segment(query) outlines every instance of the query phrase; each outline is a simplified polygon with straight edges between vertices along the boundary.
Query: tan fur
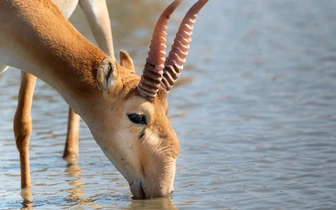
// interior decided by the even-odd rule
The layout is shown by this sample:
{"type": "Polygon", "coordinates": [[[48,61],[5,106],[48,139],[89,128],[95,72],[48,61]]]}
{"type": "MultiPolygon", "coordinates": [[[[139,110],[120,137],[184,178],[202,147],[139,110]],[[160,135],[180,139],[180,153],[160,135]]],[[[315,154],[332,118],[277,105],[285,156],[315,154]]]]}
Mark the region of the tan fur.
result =
{"type": "MultiPolygon", "coordinates": [[[[134,196],[138,198],[164,196],[172,191],[175,172],[176,158],[179,152],[179,141],[167,118],[168,105],[166,99],[166,92],[160,89],[156,98],[152,102],[135,93],[140,77],[134,73],[133,62],[126,52],[122,52],[120,65],[111,57],[107,63],[101,63],[107,55],[87,41],[63,16],[57,8],[47,0],[1,0],[0,5],[0,65],[5,64],[17,67],[35,75],[43,80],[56,89],[73,109],[87,124],[94,138],[105,154],[127,180],[134,196]],[[127,116],[133,113],[142,114],[147,118],[147,125],[134,124],[127,116]],[[103,66],[107,71],[98,72],[103,66]]],[[[22,197],[27,201],[31,199],[26,191],[29,185],[24,185],[22,197]]]]}
{"type": "Polygon", "coordinates": [[[135,70],[134,65],[132,60],[128,54],[128,53],[122,50],[120,52],[120,65],[124,67],[126,69],[131,70],[129,71],[134,72],[135,70]]]}

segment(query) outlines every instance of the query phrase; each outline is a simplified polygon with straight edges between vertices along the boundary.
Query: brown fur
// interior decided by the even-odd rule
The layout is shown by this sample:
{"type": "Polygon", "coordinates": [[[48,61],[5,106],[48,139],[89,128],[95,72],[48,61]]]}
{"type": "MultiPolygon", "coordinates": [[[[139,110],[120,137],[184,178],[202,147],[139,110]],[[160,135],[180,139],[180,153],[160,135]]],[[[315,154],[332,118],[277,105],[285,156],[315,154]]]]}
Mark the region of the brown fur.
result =
{"type": "MultiPolygon", "coordinates": [[[[176,157],[179,152],[179,141],[167,118],[168,106],[166,99],[167,93],[161,88],[156,98],[151,101],[138,95],[136,90],[140,77],[134,73],[134,68],[132,60],[126,52],[122,52],[120,64],[116,62],[114,58],[110,59],[112,63],[104,66],[113,72],[103,71],[101,77],[97,76],[102,60],[107,57],[103,52],[90,43],[60,14],[59,10],[47,0],[36,1],[32,0],[1,0],[0,5],[0,65],[3,60],[9,65],[17,67],[35,75],[46,82],[58,91],[67,102],[83,119],[90,129],[92,134],[104,153],[128,181],[132,192],[137,198],[164,196],[172,191],[175,173],[176,157]],[[141,114],[147,118],[147,124],[136,124],[127,117],[133,113],[141,114]]],[[[22,183],[23,192],[22,196],[26,200],[30,200],[30,194],[25,191],[30,187],[30,177],[22,183]]],[[[25,167],[29,168],[29,163],[25,163],[25,167]]],[[[29,171],[24,168],[25,172],[29,171]]]]}

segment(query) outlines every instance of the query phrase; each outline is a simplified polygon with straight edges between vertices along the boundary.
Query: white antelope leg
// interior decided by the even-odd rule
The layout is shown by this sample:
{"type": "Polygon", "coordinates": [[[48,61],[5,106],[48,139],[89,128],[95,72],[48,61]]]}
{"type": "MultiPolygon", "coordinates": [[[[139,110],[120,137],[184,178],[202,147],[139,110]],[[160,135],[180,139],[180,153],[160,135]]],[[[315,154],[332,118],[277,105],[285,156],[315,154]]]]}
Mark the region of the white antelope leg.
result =
{"type": "Polygon", "coordinates": [[[112,33],[109,15],[108,13],[108,9],[105,0],[80,0],[79,3],[86,16],[90,26],[91,30],[100,49],[101,49],[107,54],[112,57],[114,57],[114,49],[113,42],[112,33]]]}

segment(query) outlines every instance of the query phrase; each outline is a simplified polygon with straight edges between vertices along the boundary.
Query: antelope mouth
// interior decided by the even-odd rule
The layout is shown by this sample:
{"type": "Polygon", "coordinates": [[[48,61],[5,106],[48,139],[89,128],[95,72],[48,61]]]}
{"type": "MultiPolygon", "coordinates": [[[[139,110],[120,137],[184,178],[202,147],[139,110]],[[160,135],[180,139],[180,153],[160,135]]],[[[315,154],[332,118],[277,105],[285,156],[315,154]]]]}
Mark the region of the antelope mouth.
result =
{"type": "Polygon", "coordinates": [[[132,199],[136,200],[139,199],[149,199],[157,197],[163,197],[171,195],[174,191],[172,188],[169,193],[167,195],[157,194],[159,195],[148,194],[148,191],[146,195],[146,193],[142,182],[141,180],[137,185],[134,183],[132,183],[131,187],[131,191],[133,195],[132,199]]]}
{"type": "Polygon", "coordinates": [[[137,185],[133,183],[131,186],[131,191],[133,195],[133,199],[143,199],[147,198],[147,196],[144,190],[142,183],[142,181],[140,181],[138,185],[137,185]]]}

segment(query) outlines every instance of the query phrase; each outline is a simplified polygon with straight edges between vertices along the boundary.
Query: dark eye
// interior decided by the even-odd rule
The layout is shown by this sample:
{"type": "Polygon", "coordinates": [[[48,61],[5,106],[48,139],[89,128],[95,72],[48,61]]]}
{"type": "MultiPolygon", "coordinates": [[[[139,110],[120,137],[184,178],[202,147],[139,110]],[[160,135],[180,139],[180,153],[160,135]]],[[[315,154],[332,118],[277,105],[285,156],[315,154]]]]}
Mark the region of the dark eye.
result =
{"type": "Polygon", "coordinates": [[[127,115],[130,121],[136,124],[145,125],[147,125],[147,123],[145,115],[141,114],[133,113],[134,114],[129,114],[127,115]]]}

